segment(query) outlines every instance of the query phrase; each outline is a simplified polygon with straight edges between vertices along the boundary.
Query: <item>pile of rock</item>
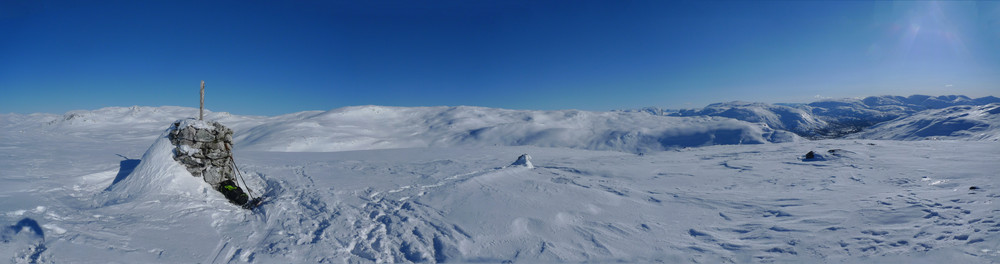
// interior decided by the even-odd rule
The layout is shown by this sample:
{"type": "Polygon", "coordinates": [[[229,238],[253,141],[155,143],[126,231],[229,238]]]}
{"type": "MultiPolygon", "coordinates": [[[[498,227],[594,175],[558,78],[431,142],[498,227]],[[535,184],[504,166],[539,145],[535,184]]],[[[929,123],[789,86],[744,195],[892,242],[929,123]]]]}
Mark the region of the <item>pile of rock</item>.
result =
{"type": "Polygon", "coordinates": [[[185,166],[193,176],[202,178],[217,190],[223,182],[232,181],[236,179],[233,168],[232,150],[232,141],[233,131],[217,122],[192,119],[185,119],[174,122],[169,138],[172,144],[176,147],[174,151],[174,159],[185,166]]]}

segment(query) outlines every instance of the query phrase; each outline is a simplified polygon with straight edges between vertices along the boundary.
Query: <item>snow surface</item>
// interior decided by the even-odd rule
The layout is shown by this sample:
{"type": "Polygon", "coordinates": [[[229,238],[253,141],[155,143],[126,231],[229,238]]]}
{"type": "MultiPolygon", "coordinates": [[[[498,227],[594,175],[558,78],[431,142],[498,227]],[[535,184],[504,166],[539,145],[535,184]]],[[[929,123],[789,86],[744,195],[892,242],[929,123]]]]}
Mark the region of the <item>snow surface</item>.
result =
{"type": "MultiPolygon", "coordinates": [[[[212,113],[209,117],[237,130],[236,159],[252,191],[269,199],[254,212],[239,209],[172,160],[165,129],[176,120],[197,114],[196,109],[167,107],[108,108],[57,115],[0,115],[0,220],[0,256],[17,263],[49,263],[170,262],[174,263],[451,262],[536,262],[811,263],[822,262],[983,263],[1000,262],[1000,185],[998,181],[1000,141],[970,141],[805,140],[769,141],[778,130],[727,118],[658,116],[642,113],[563,111],[522,111],[469,107],[402,108],[367,106],[266,117],[251,117],[212,113]],[[811,150],[821,158],[803,158],[811,150]]],[[[962,117],[993,123],[992,109],[972,107],[925,113],[931,116],[970,115],[962,117]]]]}

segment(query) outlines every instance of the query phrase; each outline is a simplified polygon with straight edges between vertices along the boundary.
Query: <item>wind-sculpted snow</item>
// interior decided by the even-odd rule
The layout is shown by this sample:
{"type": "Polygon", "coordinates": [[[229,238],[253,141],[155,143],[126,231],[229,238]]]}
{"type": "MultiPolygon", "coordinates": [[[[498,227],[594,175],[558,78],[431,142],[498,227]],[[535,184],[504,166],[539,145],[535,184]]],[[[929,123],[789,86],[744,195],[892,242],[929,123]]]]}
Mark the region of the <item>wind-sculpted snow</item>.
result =
{"type": "Polygon", "coordinates": [[[757,144],[796,139],[773,135],[783,133],[740,121],[705,117],[685,118],[656,116],[640,113],[612,112],[592,112],[572,110],[556,111],[531,111],[473,107],[397,107],[363,106],[342,108],[300,118],[291,118],[261,125],[247,130],[236,138],[238,147],[252,150],[321,152],[415,147],[477,146],[521,146],[564,147],[584,149],[635,152],[655,151],[683,147],[694,147],[721,144],[757,144]]]}

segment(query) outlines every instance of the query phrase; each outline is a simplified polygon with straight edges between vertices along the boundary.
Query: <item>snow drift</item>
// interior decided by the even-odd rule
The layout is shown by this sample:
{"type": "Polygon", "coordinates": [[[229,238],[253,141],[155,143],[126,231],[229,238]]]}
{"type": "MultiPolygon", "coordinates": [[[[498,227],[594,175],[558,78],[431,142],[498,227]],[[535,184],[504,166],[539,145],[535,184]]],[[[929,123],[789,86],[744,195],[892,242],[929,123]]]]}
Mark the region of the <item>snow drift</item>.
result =
{"type": "Polygon", "coordinates": [[[169,138],[169,134],[175,128],[171,126],[159,136],[142,156],[141,161],[125,178],[115,182],[95,198],[98,206],[105,206],[127,202],[157,200],[185,201],[185,203],[193,201],[200,201],[217,200],[221,197],[205,182],[199,178],[192,176],[190,172],[173,158],[175,149],[169,138]]]}

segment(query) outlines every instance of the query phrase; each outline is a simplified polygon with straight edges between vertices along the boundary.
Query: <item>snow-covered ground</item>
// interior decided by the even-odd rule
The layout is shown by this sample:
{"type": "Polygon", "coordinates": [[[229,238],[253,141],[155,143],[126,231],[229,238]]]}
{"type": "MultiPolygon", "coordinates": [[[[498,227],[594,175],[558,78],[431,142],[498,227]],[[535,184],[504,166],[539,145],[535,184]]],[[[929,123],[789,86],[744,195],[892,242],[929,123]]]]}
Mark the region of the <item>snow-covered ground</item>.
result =
{"type": "Polygon", "coordinates": [[[318,262],[633,262],[704,263],[815,262],[1000,263],[1000,161],[1000,143],[994,140],[964,141],[899,141],[856,139],[810,141],[758,124],[718,117],[665,117],[642,113],[565,111],[520,111],[471,107],[402,108],[367,106],[266,117],[239,116],[214,112],[207,116],[236,130],[236,161],[255,193],[270,199],[254,212],[238,208],[173,162],[164,131],[173,120],[197,115],[197,109],[168,107],[109,108],[65,114],[0,115],[0,226],[0,256],[18,263],[201,262],[307,263],[318,262]],[[522,154],[530,154],[530,164],[512,164],[522,154]],[[810,150],[818,154],[815,159],[803,159],[810,150]]]}

